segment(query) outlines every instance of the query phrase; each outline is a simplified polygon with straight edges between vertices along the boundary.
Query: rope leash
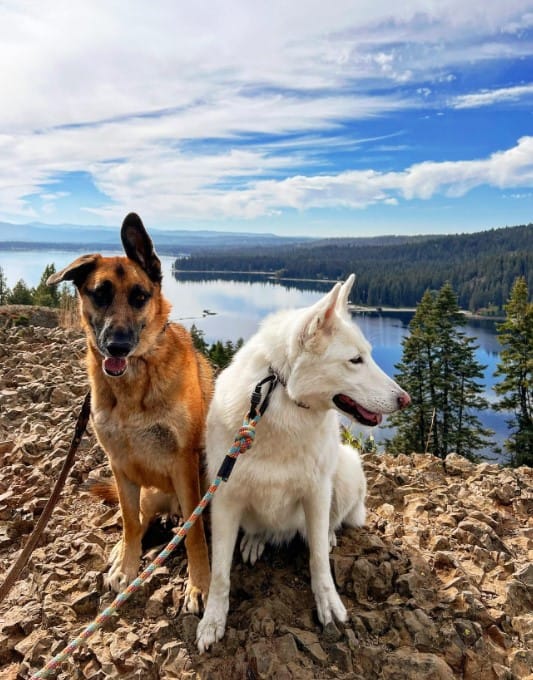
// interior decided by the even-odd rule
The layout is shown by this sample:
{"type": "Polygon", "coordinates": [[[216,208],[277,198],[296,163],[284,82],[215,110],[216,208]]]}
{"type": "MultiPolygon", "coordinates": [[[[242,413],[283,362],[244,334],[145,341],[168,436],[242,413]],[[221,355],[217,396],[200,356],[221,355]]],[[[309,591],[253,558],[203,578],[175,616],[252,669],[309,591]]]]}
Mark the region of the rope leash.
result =
{"type": "Polygon", "coordinates": [[[245,417],[232,445],[225,457],[216,477],[191,515],[178,530],[175,536],[146,569],[120,593],[116,597],[112,603],[105,609],[74,639],[58,654],[49,661],[44,668],[31,676],[30,680],[38,680],[52,676],[66,659],[107,622],[114,613],[137,591],[141,588],[157,567],[161,567],[177,546],[184,538],[208,505],[222,482],[227,480],[239,455],[247,451],[253,444],[257,424],[268,406],[271,394],[278,381],[274,375],[270,375],[257,384],[252,395],[250,412],[245,417]],[[270,383],[267,393],[260,407],[262,387],[266,382],[270,383]]]}

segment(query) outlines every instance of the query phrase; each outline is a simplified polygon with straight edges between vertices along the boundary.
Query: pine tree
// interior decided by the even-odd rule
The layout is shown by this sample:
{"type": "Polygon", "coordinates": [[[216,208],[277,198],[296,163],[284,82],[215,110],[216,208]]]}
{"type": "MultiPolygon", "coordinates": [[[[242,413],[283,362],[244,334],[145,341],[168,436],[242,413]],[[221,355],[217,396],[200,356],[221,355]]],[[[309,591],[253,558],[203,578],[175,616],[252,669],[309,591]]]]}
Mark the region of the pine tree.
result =
{"type": "Polygon", "coordinates": [[[39,283],[33,293],[33,304],[42,306],[53,307],[58,307],[60,302],[60,295],[57,285],[51,286],[47,285],[47,279],[53,274],[57,272],[54,263],[47,265],[44,270],[39,283]]]}
{"type": "Polygon", "coordinates": [[[437,294],[426,291],[409,326],[411,335],[404,339],[402,361],[396,366],[398,370],[397,379],[413,398],[410,408],[391,416],[391,423],[397,427],[397,432],[389,446],[402,453],[429,451],[443,459],[452,451],[473,459],[476,451],[489,443],[486,438],[491,434],[481,424],[474,411],[488,408],[488,403],[482,396],[483,386],[478,382],[483,376],[483,367],[476,361],[474,340],[468,337],[460,328],[465,322],[458,305],[457,298],[450,284],[445,284],[437,294]]]}
{"type": "Polygon", "coordinates": [[[7,300],[7,304],[32,305],[33,303],[33,292],[21,278],[15,285],[9,294],[7,300]]]}
{"type": "Polygon", "coordinates": [[[205,355],[209,354],[208,353],[208,345],[204,338],[205,334],[202,330],[197,328],[195,324],[191,324],[190,333],[195,349],[205,355]]]}
{"type": "Polygon", "coordinates": [[[508,423],[513,432],[504,444],[510,455],[510,461],[513,466],[526,465],[533,466],[533,303],[528,301],[529,294],[526,280],[523,276],[516,279],[505,307],[506,315],[505,321],[497,326],[498,338],[502,347],[500,361],[494,376],[501,376],[502,380],[494,386],[494,390],[501,398],[495,407],[499,410],[509,411],[512,415],[508,423]]]}
{"type": "Polygon", "coordinates": [[[452,452],[471,458],[475,458],[475,451],[485,447],[490,443],[487,438],[493,433],[483,427],[474,412],[489,409],[488,401],[482,396],[483,386],[479,381],[483,379],[483,372],[486,367],[479,364],[474,356],[477,348],[474,338],[468,338],[462,328],[466,322],[463,314],[461,314],[456,295],[451,285],[446,282],[435,297],[435,318],[437,339],[435,367],[436,383],[436,411],[435,430],[440,432],[439,443],[434,452],[442,458],[452,452]]]}
{"type": "Polygon", "coordinates": [[[4,305],[7,304],[8,299],[10,292],[7,283],[7,279],[1,266],[0,269],[0,305],[4,305]]]}
{"type": "Polygon", "coordinates": [[[435,341],[433,326],[434,295],[428,289],[424,294],[409,325],[410,335],[404,339],[402,361],[395,366],[398,370],[397,381],[410,393],[412,401],[408,411],[400,412],[390,418],[391,423],[398,428],[392,443],[397,450],[405,452],[420,452],[425,451],[432,420],[432,404],[435,398],[434,387],[435,380],[430,377],[433,359],[433,348],[435,341]]]}

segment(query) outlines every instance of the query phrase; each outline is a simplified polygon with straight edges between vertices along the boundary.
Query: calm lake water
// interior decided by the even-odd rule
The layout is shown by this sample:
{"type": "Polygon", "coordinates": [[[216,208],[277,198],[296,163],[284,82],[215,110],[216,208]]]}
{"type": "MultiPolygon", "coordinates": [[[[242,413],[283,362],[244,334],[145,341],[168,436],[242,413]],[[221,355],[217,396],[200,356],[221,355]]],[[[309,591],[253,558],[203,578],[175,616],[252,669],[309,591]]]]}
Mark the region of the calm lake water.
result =
{"type": "MultiPolygon", "coordinates": [[[[332,285],[297,282],[280,283],[244,276],[235,281],[228,276],[208,279],[199,274],[192,280],[181,280],[172,274],[172,264],[175,258],[162,256],[164,276],[163,291],[173,306],[171,318],[190,328],[193,323],[204,332],[206,341],[247,339],[255,332],[260,321],[268,314],[279,309],[303,307],[317,301],[332,285]]],[[[373,346],[375,360],[388,374],[395,375],[395,365],[400,361],[402,352],[401,341],[407,334],[411,314],[387,313],[383,314],[357,314],[355,319],[373,346]]],[[[0,264],[11,288],[21,278],[30,286],[37,285],[47,264],[54,263],[58,271],[77,257],[79,253],[56,251],[28,251],[8,252],[0,251],[0,264]]],[[[465,328],[468,335],[477,338],[477,360],[486,367],[485,372],[486,397],[491,403],[496,399],[492,387],[500,350],[493,321],[470,320],[465,328]]],[[[495,431],[494,442],[501,447],[508,432],[504,414],[488,411],[477,415],[483,424],[495,431]]],[[[385,424],[372,432],[379,443],[390,434],[385,424]]],[[[501,459],[492,447],[482,453],[489,458],[501,459]]],[[[371,431],[354,425],[353,430],[367,433],[371,431]]]]}

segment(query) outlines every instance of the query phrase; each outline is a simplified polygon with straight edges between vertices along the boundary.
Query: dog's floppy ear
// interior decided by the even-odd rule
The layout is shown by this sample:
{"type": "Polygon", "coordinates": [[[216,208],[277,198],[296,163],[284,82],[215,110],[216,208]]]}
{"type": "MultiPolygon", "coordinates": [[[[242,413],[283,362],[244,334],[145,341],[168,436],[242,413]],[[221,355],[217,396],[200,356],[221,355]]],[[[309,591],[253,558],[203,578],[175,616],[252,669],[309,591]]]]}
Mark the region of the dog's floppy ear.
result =
{"type": "Polygon", "coordinates": [[[161,264],[154,249],[153,244],[139,216],[135,213],[129,213],[124,219],[121,230],[121,238],[123,246],[127,256],[142,267],[152,281],[156,283],[160,283],[162,279],[161,264]]]}
{"type": "Polygon", "coordinates": [[[49,286],[58,284],[62,281],[72,281],[78,289],[82,286],[90,272],[95,268],[97,260],[101,257],[99,254],[89,254],[79,257],[60,271],[51,275],[46,282],[49,286]]]}
{"type": "Polygon", "coordinates": [[[346,312],[348,304],[349,296],[354,284],[355,280],[355,274],[352,273],[344,283],[343,283],[339,293],[336,305],[341,312],[346,312]]]}
{"type": "Polygon", "coordinates": [[[303,344],[316,336],[318,332],[328,332],[333,327],[336,306],[341,287],[341,283],[337,283],[329,293],[310,308],[304,324],[301,331],[300,337],[303,344]]]}

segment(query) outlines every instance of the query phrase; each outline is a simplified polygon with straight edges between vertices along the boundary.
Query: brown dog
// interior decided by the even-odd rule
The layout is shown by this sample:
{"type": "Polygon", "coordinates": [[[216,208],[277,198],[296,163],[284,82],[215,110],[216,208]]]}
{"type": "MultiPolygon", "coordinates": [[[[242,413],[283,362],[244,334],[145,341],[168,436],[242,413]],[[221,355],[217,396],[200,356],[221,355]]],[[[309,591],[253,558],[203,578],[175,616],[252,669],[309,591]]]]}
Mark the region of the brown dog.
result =
{"type": "MultiPolygon", "coordinates": [[[[190,335],[183,327],[168,321],[170,304],[161,294],[161,264],[140,218],[132,212],[124,220],[120,234],[127,257],[104,257],[98,254],[83,255],[47,280],[50,285],[64,280],[73,281],[78,289],[82,322],[88,341],[87,363],[92,397],[91,413],[93,426],[99,441],[108,456],[116,483],[123,521],[123,538],[112,551],[107,581],[112,590],[120,591],[138,574],[142,536],[151,518],[145,515],[150,503],[142,502],[140,491],[147,498],[155,489],[178,498],[182,516],[188,518],[200,499],[200,457],[204,444],[204,423],[212,391],[212,371],[206,359],[195,351],[190,335]]],[[[188,558],[189,578],[185,601],[185,610],[197,613],[206,601],[210,577],[207,546],[201,517],[185,539],[188,558]]]]}

